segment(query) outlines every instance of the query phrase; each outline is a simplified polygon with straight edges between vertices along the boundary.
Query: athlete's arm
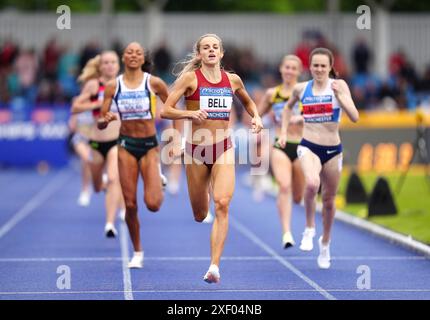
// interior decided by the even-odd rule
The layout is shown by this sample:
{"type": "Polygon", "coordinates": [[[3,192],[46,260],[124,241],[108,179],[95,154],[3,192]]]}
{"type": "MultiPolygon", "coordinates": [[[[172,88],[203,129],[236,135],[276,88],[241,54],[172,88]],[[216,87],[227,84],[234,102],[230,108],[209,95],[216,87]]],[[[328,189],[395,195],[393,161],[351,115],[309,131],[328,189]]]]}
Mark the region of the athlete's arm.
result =
{"type": "Polygon", "coordinates": [[[160,78],[155,76],[151,76],[150,79],[150,86],[154,93],[159,97],[164,104],[166,102],[168,95],[168,88],[165,82],[160,78]]]}
{"type": "Polygon", "coordinates": [[[117,120],[117,117],[115,113],[111,112],[110,111],[111,106],[112,102],[116,89],[116,79],[113,79],[107,83],[104,93],[104,98],[99,119],[97,121],[97,125],[100,130],[102,130],[106,128],[111,121],[117,120]]]}
{"type": "Polygon", "coordinates": [[[259,114],[262,117],[267,113],[269,112],[271,104],[271,99],[274,93],[274,89],[272,88],[268,88],[270,89],[267,89],[263,97],[257,107],[259,114]]]}
{"type": "Polygon", "coordinates": [[[69,129],[72,133],[76,132],[77,124],[77,119],[76,114],[72,114],[69,119],[68,124],[69,129]]]}
{"type": "Polygon", "coordinates": [[[241,79],[238,75],[234,74],[229,74],[229,78],[233,86],[233,89],[236,95],[242,103],[248,113],[252,118],[252,130],[256,133],[260,132],[263,127],[261,118],[258,112],[255,104],[247,92],[241,79]]]}
{"type": "Polygon", "coordinates": [[[73,101],[71,109],[71,113],[81,113],[86,111],[95,109],[101,107],[100,102],[98,101],[91,102],[90,99],[91,96],[97,93],[99,85],[97,79],[91,79],[85,83],[80,94],[73,101]]]}
{"type": "Polygon", "coordinates": [[[281,133],[278,140],[278,144],[283,148],[285,147],[287,141],[287,137],[288,125],[290,121],[292,114],[292,110],[295,104],[299,101],[300,97],[300,94],[303,89],[304,83],[299,83],[294,86],[291,96],[288,100],[284,107],[282,114],[282,122],[281,133]]]}
{"type": "Polygon", "coordinates": [[[168,119],[176,120],[181,119],[190,119],[195,120],[202,121],[207,118],[207,113],[203,110],[189,111],[191,110],[181,110],[176,108],[176,105],[180,99],[185,93],[191,89],[191,85],[195,80],[195,76],[193,72],[187,72],[177,79],[174,84],[173,88],[164,104],[163,110],[161,112],[161,118],[168,119]]]}
{"type": "Polygon", "coordinates": [[[332,82],[332,88],[338,101],[343,109],[346,113],[352,122],[357,122],[359,118],[359,113],[356,107],[352,98],[351,93],[347,84],[344,80],[340,79],[332,82]]]}

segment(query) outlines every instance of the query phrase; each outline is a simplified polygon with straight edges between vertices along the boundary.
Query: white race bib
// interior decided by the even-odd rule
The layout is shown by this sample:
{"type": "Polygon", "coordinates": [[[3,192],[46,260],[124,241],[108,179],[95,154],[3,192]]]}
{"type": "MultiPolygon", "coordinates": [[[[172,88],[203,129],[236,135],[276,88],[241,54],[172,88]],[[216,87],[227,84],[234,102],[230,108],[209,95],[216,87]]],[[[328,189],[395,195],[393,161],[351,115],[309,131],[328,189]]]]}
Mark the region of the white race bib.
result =
{"type": "Polygon", "coordinates": [[[226,87],[222,88],[216,88],[200,87],[200,109],[206,111],[208,114],[208,119],[217,120],[228,120],[231,110],[233,99],[232,92],[231,88],[226,87]]]}

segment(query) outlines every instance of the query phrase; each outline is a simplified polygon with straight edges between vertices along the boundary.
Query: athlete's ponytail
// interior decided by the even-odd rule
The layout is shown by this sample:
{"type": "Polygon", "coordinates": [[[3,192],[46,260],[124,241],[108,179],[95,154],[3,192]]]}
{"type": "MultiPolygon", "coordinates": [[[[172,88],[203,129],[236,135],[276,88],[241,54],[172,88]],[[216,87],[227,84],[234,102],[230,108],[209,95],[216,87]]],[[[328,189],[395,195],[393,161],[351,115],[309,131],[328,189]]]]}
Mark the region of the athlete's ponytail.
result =
{"type": "Polygon", "coordinates": [[[145,58],[144,59],[145,61],[141,68],[143,72],[152,73],[154,65],[153,62],[152,56],[149,51],[145,51],[145,55],[144,53],[145,58]]]}
{"type": "Polygon", "coordinates": [[[100,70],[99,72],[101,57],[99,54],[95,56],[96,57],[89,59],[78,78],[79,82],[83,83],[91,79],[100,77],[100,70]]]}
{"type": "Polygon", "coordinates": [[[197,42],[194,44],[192,53],[188,54],[185,60],[176,64],[173,70],[173,74],[179,78],[179,77],[188,72],[198,70],[201,66],[201,60],[197,56],[200,51],[200,45],[202,40],[207,37],[212,37],[216,38],[219,42],[221,52],[225,52],[224,51],[221,38],[215,34],[205,34],[199,38],[197,42]]]}
{"type": "Polygon", "coordinates": [[[329,59],[331,69],[329,75],[330,78],[334,78],[335,80],[338,76],[338,74],[336,71],[334,67],[334,56],[332,52],[329,49],[325,48],[315,48],[311,53],[309,59],[309,63],[311,66],[313,56],[317,54],[326,55],[329,59]]]}

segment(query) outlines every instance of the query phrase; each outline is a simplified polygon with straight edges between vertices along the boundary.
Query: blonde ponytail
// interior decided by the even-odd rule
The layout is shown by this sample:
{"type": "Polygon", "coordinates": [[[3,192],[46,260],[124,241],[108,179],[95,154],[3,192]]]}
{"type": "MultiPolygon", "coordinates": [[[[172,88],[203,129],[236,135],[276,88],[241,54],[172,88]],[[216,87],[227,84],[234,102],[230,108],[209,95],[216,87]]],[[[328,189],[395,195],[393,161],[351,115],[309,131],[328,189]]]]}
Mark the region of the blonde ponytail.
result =
{"type": "Polygon", "coordinates": [[[100,65],[101,57],[100,55],[96,55],[96,56],[88,61],[82,71],[78,78],[79,82],[83,83],[91,79],[100,77],[100,73],[99,69],[100,65]]]}

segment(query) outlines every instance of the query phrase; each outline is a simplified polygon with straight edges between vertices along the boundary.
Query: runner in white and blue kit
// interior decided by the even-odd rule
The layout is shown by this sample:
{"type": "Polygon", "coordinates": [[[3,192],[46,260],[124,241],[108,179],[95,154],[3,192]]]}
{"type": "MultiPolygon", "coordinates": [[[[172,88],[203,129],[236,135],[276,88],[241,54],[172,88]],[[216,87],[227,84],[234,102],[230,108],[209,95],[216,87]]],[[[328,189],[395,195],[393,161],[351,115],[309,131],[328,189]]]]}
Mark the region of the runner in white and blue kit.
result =
{"type": "Polygon", "coordinates": [[[314,221],[317,194],[321,183],[322,193],[323,234],[319,239],[319,245],[320,253],[317,260],[319,268],[326,269],[330,267],[330,237],[335,211],[335,199],[342,168],[342,147],[339,134],[339,125],[342,109],[353,123],[358,121],[359,115],[351,96],[348,86],[344,80],[335,80],[336,74],[333,68],[334,57],[331,51],[325,48],[315,48],[310,55],[310,69],[313,79],[307,82],[300,83],[295,86],[291,97],[288,101],[283,113],[281,135],[278,142],[281,146],[285,146],[287,139],[287,131],[291,116],[293,106],[300,100],[302,104],[304,121],[303,137],[297,151],[305,178],[305,192],[304,197],[306,216],[306,225],[301,244],[300,249],[304,251],[311,251],[313,247],[313,238],[315,234],[315,225],[314,221]]]}
{"type": "Polygon", "coordinates": [[[117,114],[111,111],[111,104],[116,105],[121,122],[118,144],[118,164],[120,180],[126,208],[126,221],[134,249],[133,257],[128,265],[131,268],[143,268],[143,251],[140,239],[140,229],[136,196],[139,174],[143,177],[144,187],[144,203],[149,211],[155,212],[160,209],[163,199],[158,142],[156,137],[155,116],[155,95],[159,96],[163,102],[167,99],[168,93],[167,85],[161,79],[141,70],[145,62],[144,50],[138,42],[132,42],[125,48],[122,59],[125,66],[125,73],[107,84],[104,95],[104,100],[98,125],[99,129],[105,129],[111,121],[119,120],[117,114]]]}

